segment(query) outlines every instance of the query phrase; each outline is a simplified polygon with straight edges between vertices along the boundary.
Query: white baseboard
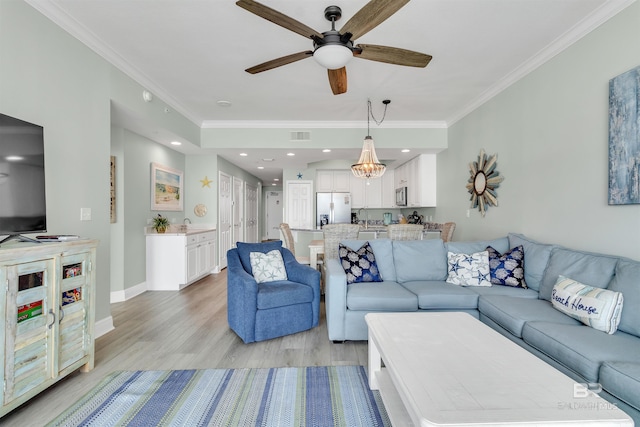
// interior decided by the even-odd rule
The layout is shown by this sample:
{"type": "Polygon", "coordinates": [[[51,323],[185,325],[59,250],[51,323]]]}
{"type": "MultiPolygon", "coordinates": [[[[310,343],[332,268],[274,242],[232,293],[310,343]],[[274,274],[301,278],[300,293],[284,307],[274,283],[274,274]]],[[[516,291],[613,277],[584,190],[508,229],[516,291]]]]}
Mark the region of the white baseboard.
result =
{"type": "Polygon", "coordinates": [[[94,329],[94,334],[96,339],[115,329],[113,325],[113,319],[111,315],[106,318],[102,319],[95,322],[94,329]]]}
{"type": "Polygon", "coordinates": [[[147,290],[146,282],[144,282],[129,288],[127,288],[121,291],[117,291],[111,292],[110,297],[110,303],[123,302],[143,293],[147,290]]]}

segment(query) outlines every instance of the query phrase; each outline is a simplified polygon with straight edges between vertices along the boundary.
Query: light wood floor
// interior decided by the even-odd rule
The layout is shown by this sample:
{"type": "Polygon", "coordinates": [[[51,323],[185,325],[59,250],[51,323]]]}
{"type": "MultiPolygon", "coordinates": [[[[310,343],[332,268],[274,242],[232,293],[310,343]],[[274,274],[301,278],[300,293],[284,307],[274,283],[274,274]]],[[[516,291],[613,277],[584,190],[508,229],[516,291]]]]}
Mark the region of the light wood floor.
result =
{"type": "Polygon", "coordinates": [[[226,305],[226,270],[218,274],[212,275],[178,292],[170,291],[146,292],[125,302],[112,304],[111,308],[115,329],[96,340],[95,369],[88,373],[77,372],[62,380],[1,419],[0,426],[35,427],[44,425],[90,390],[108,373],[119,370],[149,370],[260,367],[349,365],[367,365],[367,341],[334,344],[328,339],[323,301],[319,328],[259,343],[245,344],[228,328],[226,305]]]}

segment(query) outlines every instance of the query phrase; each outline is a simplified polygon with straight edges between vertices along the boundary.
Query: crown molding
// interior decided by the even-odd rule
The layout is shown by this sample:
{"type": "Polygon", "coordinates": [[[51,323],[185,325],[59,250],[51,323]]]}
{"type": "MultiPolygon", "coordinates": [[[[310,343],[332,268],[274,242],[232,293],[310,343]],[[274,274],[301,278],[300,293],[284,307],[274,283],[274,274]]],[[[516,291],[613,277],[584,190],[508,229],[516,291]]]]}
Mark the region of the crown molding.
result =
{"type": "Polygon", "coordinates": [[[481,94],[478,98],[468,104],[446,120],[447,126],[449,127],[466,116],[503,91],[581,39],[611,18],[635,2],[637,0],[611,0],[601,6],[590,15],[568,30],[531,58],[481,94]]]}
{"type": "MultiPolygon", "coordinates": [[[[233,129],[237,128],[248,129],[316,129],[366,129],[367,125],[366,121],[249,121],[234,120],[230,121],[204,121],[201,125],[201,129],[233,129]]],[[[403,129],[418,129],[441,128],[447,128],[447,123],[443,121],[386,121],[378,126],[378,128],[403,129]]]]}

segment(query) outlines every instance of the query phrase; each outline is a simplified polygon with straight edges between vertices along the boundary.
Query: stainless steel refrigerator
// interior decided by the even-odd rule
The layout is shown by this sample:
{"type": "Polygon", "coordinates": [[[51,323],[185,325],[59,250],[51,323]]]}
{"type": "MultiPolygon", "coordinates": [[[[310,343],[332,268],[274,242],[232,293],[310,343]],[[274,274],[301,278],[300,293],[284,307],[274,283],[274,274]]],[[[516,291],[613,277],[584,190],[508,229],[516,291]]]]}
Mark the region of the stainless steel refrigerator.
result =
{"type": "Polygon", "coordinates": [[[326,224],[351,223],[351,197],[350,193],[326,193],[318,192],[316,195],[316,226],[321,227],[326,224]]]}

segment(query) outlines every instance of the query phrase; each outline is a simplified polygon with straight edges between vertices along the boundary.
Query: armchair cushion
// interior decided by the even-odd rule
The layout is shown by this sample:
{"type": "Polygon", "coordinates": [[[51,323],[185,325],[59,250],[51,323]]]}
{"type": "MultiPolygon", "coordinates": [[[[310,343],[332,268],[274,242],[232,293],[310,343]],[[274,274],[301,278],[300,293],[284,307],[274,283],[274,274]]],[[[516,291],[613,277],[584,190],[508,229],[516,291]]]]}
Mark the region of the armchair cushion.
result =
{"type": "Polygon", "coordinates": [[[281,239],[276,241],[272,241],[260,243],[251,243],[237,242],[236,245],[237,251],[242,265],[246,272],[252,275],[253,273],[250,256],[251,252],[258,252],[267,253],[273,250],[281,251],[282,245],[281,239]]]}
{"type": "Polygon", "coordinates": [[[273,282],[276,281],[287,280],[287,274],[281,252],[275,249],[265,254],[261,252],[251,252],[250,257],[251,267],[253,272],[253,276],[257,283],[273,282]]]}

